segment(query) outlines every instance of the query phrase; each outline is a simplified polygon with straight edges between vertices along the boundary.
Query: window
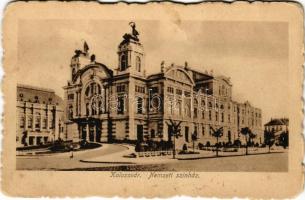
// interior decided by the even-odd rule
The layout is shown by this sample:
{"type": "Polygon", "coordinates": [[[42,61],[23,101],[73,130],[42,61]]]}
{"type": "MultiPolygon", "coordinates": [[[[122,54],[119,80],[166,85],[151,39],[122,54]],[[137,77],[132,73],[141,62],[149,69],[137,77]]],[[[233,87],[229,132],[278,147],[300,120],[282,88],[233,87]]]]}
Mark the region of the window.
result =
{"type": "Polygon", "coordinates": [[[197,118],[197,108],[194,108],[194,118],[197,118]]]}
{"type": "Polygon", "coordinates": [[[135,91],[139,93],[143,93],[144,95],[145,91],[145,87],[139,86],[136,85],[135,87],[135,91]]]}
{"type": "Polygon", "coordinates": [[[47,119],[45,117],[43,120],[42,128],[45,129],[47,128],[47,119]]]}
{"type": "Polygon", "coordinates": [[[149,89],[150,93],[153,94],[158,93],[158,87],[153,87],[149,89]]]}
{"type": "Polygon", "coordinates": [[[40,122],[41,118],[40,113],[36,113],[35,122],[35,127],[36,129],[40,129],[40,122]]]}
{"type": "Polygon", "coordinates": [[[209,120],[212,120],[212,114],[210,109],[209,112],[209,120]]]}
{"type": "Polygon", "coordinates": [[[101,94],[101,86],[98,84],[94,82],[92,83],[88,86],[87,87],[85,91],[85,95],[88,97],[92,97],[92,96],[97,94],[101,94]]]}
{"type": "Polygon", "coordinates": [[[202,126],[202,136],[206,135],[205,134],[205,128],[206,127],[202,126]]]}
{"type": "Polygon", "coordinates": [[[35,98],[34,103],[39,103],[39,99],[38,96],[33,97],[35,98]]]}
{"type": "Polygon", "coordinates": [[[102,101],[99,101],[98,104],[98,110],[99,114],[102,114],[105,110],[104,111],[104,106],[102,101]]]}
{"type": "Polygon", "coordinates": [[[55,127],[55,120],[52,120],[54,119],[50,117],[49,120],[49,128],[52,129],[55,127]]]}
{"type": "Polygon", "coordinates": [[[118,105],[117,114],[124,114],[124,97],[123,96],[119,96],[118,99],[118,105]]]}
{"type": "Polygon", "coordinates": [[[182,90],[180,89],[176,89],[176,94],[181,96],[182,94],[182,90]]]}
{"type": "Polygon", "coordinates": [[[218,112],[216,112],[215,115],[215,120],[218,121],[218,112]]]}
{"type": "Polygon", "coordinates": [[[201,102],[201,106],[204,107],[205,107],[205,101],[203,99],[201,102]]]}
{"type": "Polygon", "coordinates": [[[123,92],[127,91],[126,90],[126,86],[124,85],[118,85],[116,89],[118,93],[123,92]]]}
{"type": "Polygon", "coordinates": [[[224,113],[221,113],[221,122],[224,122],[224,113]]]}
{"type": "Polygon", "coordinates": [[[231,120],[230,118],[230,114],[228,114],[228,120],[229,124],[231,120]]]}
{"type": "Polygon", "coordinates": [[[172,93],[173,94],[174,93],[174,89],[172,87],[168,87],[167,90],[168,93],[172,93]]]}
{"type": "Polygon", "coordinates": [[[206,111],[202,110],[202,119],[206,118],[205,117],[205,112],[206,111]]]}
{"type": "Polygon", "coordinates": [[[121,57],[121,71],[124,71],[127,67],[128,63],[127,62],[127,54],[126,56],[124,52],[121,57]]]}
{"type": "MultiPolygon", "coordinates": [[[[88,116],[90,113],[90,106],[88,102],[86,105],[86,115],[88,116]]],[[[73,115],[73,109],[72,111],[72,117],[73,115]]]]}
{"type": "Polygon", "coordinates": [[[91,109],[91,113],[92,115],[96,115],[97,113],[97,105],[95,99],[93,102],[92,100],[91,109]]]}
{"type": "Polygon", "coordinates": [[[189,103],[186,103],[185,106],[185,114],[187,117],[191,117],[191,107],[189,103]]]}
{"type": "Polygon", "coordinates": [[[192,94],[188,91],[185,91],[184,94],[186,97],[190,97],[191,95],[192,94]]]}
{"type": "Polygon", "coordinates": [[[20,118],[20,128],[24,128],[25,124],[25,118],[26,117],[22,116],[20,118]]]}
{"type": "Polygon", "coordinates": [[[138,55],[136,58],[136,70],[139,72],[141,72],[141,59],[138,55]]]}
{"type": "Polygon", "coordinates": [[[178,114],[179,115],[181,116],[182,114],[182,103],[183,102],[179,101],[177,102],[178,114]]]}
{"type": "Polygon", "coordinates": [[[69,107],[69,119],[72,119],[73,117],[73,106],[71,104],[69,107]]]}
{"type": "Polygon", "coordinates": [[[33,120],[32,116],[29,116],[28,119],[28,128],[32,128],[33,120]]]}
{"type": "Polygon", "coordinates": [[[138,114],[142,114],[143,112],[143,99],[140,97],[138,97],[137,100],[137,112],[138,114]]]}
{"type": "Polygon", "coordinates": [[[74,94],[69,94],[68,96],[68,100],[73,100],[74,98],[74,94]]]}

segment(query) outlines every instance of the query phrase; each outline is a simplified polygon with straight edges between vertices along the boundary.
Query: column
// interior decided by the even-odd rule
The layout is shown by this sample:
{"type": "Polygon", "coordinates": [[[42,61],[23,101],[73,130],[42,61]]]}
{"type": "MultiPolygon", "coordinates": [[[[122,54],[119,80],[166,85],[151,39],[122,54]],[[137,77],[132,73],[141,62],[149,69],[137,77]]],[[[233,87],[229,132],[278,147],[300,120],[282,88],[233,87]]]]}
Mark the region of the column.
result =
{"type": "Polygon", "coordinates": [[[78,99],[78,103],[79,107],[78,105],[79,113],[78,111],[80,117],[82,111],[81,110],[81,92],[79,91],[78,95],[79,95],[78,99]]]}
{"type": "Polygon", "coordinates": [[[43,130],[42,124],[43,125],[44,114],[43,110],[44,112],[43,106],[45,105],[41,104],[40,109],[40,131],[43,130]]]}
{"type": "Polygon", "coordinates": [[[86,126],[86,141],[89,141],[89,123],[87,123],[86,126]]]}
{"type": "Polygon", "coordinates": [[[77,141],[81,141],[82,137],[82,128],[81,124],[76,125],[78,126],[78,138],[79,140],[77,141]]]}
{"type": "Polygon", "coordinates": [[[33,105],[32,119],[32,130],[35,131],[35,125],[36,119],[35,106],[33,105]]]}
{"type": "Polygon", "coordinates": [[[79,115],[79,111],[78,106],[79,108],[78,101],[78,92],[75,92],[75,115],[78,116],[79,115]]]}
{"type": "Polygon", "coordinates": [[[96,138],[97,130],[96,126],[98,125],[94,124],[94,129],[93,138],[93,142],[96,142],[96,138]]]}
{"type": "Polygon", "coordinates": [[[24,119],[24,130],[27,130],[28,128],[28,112],[26,103],[24,104],[25,108],[24,119]]]}

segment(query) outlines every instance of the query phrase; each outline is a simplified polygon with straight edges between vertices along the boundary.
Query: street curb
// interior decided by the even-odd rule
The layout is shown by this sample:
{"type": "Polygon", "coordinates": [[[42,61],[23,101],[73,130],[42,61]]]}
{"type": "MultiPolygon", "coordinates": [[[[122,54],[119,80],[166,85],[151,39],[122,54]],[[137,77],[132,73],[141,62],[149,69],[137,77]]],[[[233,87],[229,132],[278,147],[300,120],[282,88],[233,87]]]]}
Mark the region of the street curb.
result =
{"type": "Polygon", "coordinates": [[[176,158],[179,160],[194,160],[203,159],[218,158],[232,157],[245,156],[259,155],[266,154],[282,153],[286,153],[284,152],[274,152],[268,153],[269,152],[265,153],[261,153],[253,154],[244,155],[246,154],[240,155],[231,155],[227,156],[219,155],[218,157],[214,156],[207,157],[203,157],[187,158],[176,158]]]}

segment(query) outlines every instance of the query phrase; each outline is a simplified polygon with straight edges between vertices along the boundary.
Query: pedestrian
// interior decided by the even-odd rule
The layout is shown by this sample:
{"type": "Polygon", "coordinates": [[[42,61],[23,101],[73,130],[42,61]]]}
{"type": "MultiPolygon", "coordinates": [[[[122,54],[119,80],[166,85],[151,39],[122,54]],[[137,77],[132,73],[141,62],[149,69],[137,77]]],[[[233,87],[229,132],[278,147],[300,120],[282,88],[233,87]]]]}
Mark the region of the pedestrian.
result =
{"type": "Polygon", "coordinates": [[[73,157],[73,145],[71,143],[70,150],[71,148],[71,152],[70,159],[74,158],[73,157]]]}

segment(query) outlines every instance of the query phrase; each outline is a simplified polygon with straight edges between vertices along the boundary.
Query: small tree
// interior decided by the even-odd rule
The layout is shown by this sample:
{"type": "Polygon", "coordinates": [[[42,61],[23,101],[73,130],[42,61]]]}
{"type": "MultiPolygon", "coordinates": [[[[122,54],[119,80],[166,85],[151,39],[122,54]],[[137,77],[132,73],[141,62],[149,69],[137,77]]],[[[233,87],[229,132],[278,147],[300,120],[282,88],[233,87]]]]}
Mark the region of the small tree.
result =
{"type": "Polygon", "coordinates": [[[248,155],[248,144],[252,141],[250,140],[256,137],[256,136],[251,130],[249,127],[245,127],[241,129],[241,133],[245,136],[246,146],[246,155],[248,155]]]}
{"type": "Polygon", "coordinates": [[[215,130],[211,125],[210,128],[211,129],[213,133],[212,132],[212,136],[216,137],[216,157],[218,157],[219,146],[218,142],[219,144],[218,140],[219,142],[219,138],[223,136],[223,127],[220,128],[215,130]]]}
{"type": "Polygon", "coordinates": [[[191,137],[193,145],[193,152],[195,152],[194,148],[195,150],[195,141],[197,141],[198,137],[197,131],[195,130],[191,137]]]}
{"type": "Polygon", "coordinates": [[[284,132],[280,134],[280,143],[283,147],[285,150],[289,145],[289,135],[288,131],[284,131],[284,132]]]}
{"type": "Polygon", "coordinates": [[[265,131],[264,136],[265,140],[265,144],[268,145],[269,150],[269,154],[270,152],[271,147],[275,142],[275,131],[273,130],[269,131],[265,131]]]}
{"type": "Polygon", "coordinates": [[[170,123],[166,122],[167,125],[172,127],[170,135],[170,137],[173,137],[173,159],[175,159],[175,153],[176,155],[175,146],[175,138],[177,138],[181,136],[180,131],[181,133],[180,125],[182,122],[183,121],[177,122],[176,122],[171,119],[170,118],[169,122],[170,123]]]}

